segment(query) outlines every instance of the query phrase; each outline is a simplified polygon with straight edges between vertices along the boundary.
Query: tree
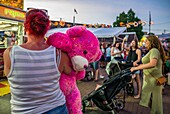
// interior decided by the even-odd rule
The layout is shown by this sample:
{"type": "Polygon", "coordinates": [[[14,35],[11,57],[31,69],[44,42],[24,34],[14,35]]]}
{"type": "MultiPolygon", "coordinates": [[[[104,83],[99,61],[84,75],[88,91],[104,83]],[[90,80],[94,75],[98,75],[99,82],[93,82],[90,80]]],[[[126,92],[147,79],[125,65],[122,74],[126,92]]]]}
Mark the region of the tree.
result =
{"type": "Polygon", "coordinates": [[[142,31],[143,27],[141,22],[141,18],[140,20],[139,18],[135,16],[135,13],[131,8],[126,15],[125,12],[120,13],[118,17],[117,15],[116,22],[113,23],[113,27],[115,27],[126,26],[127,28],[127,32],[136,32],[136,34],[138,38],[138,40],[140,40],[144,34],[142,31]]]}

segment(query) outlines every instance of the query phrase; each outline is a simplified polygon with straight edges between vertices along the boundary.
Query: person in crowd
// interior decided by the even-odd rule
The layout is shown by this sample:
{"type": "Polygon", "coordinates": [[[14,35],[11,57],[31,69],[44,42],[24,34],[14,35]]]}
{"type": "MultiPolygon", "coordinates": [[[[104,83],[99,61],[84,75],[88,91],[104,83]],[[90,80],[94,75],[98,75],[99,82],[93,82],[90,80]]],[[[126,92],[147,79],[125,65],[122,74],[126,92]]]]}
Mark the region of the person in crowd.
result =
{"type": "Polygon", "coordinates": [[[121,54],[122,54],[121,46],[120,42],[116,41],[112,48],[111,49],[111,61],[114,62],[116,57],[118,59],[123,59],[121,54]]]}
{"type": "Polygon", "coordinates": [[[144,57],[147,53],[149,51],[147,51],[145,46],[143,45],[141,48],[142,53],[142,57],[144,57]]]}
{"type": "Polygon", "coordinates": [[[97,82],[99,80],[100,76],[100,72],[99,61],[94,62],[92,63],[93,67],[93,74],[95,77],[94,81],[97,82]]]}
{"type": "Polygon", "coordinates": [[[101,52],[102,50],[102,55],[100,59],[100,64],[101,68],[104,68],[106,66],[105,61],[105,56],[106,52],[105,47],[105,43],[102,43],[100,46],[101,52]]]}
{"type": "Polygon", "coordinates": [[[162,76],[162,65],[165,61],[165,53],[160,41],[157,37],[153,35],[154,36],[148,36],[145,42],[146,46],[146,48],[150,51],[142,58],[142,62],[143,64],[138,65],[140,66],[133,67],[130,69],[131,71],[132,72],[136,70],[140,70],[143,69],[144,77],[143,83],[142,92],[140,103],[140,105],[151,108],[151,114],[163,114],[163,109],[162,94],[162,90],[163,86],[161,85],[157,85],[156,82],[156,78],[158,78],[162,76]]]}
{"type": "Polygon", "coordinates": [[[106,49],[106,61],[108,64],[111,60],[111,44],[108,44],[107,48],[106,49]]]}
{"type": "Polygon", "coordinates": [[[28,41],[24,44],[7,48],[4,53],[4,72],[8,79],[10,85],[11,97],[11,113],[14,114],[52,114],[52,113],[57,114],[68,114],[67,108],[65,104],[66,103],[64,95],[60,89],[59,84],[60,73],[63,72],[67,74],[70,74],[72,70],[68,63],[70,62],[69,58],[66,53],[62,52],[58,50],[54,47],[47,44],[44,40],[44,36],[49,28],[50,26],[50,21],[47,14],[43,11],[39,9],[31,9],[26,14],[26,19],[24,25],[26,33],[28,37],[28,41]]]}
{"type": "Polygon", "coordinates": [[[129,50],[130,49],[123,49],[123,57],[124,61],[126,61],[128,56],[129,50]]]}
{"type": "MultiPolygon", "coordinates": [[[[140,64],[141,58],[141,51],[138,47],[138,43],[137,39],[135,39],[131,41],[130,46],[129,52],[126,60],[127,65],[128,63],[132,63],[133,66],[137,66],[138,64],[139,62],[140,64]]],[[[137,84],[137,88],[138,90],[137,95],[134,96],[134,98],[140,98],[141,92],[141,85],[140,74],[140,70],[139,70],[137,71],[136,71],[132,77],[133,80],[132,81],[136,80],[137,84]]],[[[123,39],[122,45],[123,47],[124,42],[126,39],[123,39]]],[[[125,48],[124,46],[123,48],[125,48]]]]}

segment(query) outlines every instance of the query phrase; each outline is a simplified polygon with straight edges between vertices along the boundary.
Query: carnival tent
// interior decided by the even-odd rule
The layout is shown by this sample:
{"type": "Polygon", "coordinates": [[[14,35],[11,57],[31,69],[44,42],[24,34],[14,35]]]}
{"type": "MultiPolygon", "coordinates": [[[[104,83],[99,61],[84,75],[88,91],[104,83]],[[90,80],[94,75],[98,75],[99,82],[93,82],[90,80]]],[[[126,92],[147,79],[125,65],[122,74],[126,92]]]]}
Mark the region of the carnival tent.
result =
{"type": "MultiPolygon", "coordinates": [[[[126,27],[115,27],[111,28],[86,28],[89,30],[97,37],[100,38],[107,38],[116,37],[122,33],[126,30],[126,27]]],[[[66,33],[67,29],[70,29],[68,28],[53,28],[55,29],[51,29],[47,32],[46,37],[47,37],[54,33],[59,32],[66,33]]]]}
{"type": "Polygon", "coordinates": [[[157,35],[159,39],[165,39],[163,40],[167,39],[170,39],[170,33],[166,33],[168,34],[163,34],[157,35]]]}

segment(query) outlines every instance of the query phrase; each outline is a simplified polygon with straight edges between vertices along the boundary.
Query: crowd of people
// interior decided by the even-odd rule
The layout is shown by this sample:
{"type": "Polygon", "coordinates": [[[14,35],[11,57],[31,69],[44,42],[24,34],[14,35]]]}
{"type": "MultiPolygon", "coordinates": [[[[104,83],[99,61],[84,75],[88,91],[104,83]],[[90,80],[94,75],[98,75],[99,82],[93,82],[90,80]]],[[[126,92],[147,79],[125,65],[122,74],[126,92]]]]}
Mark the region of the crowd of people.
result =
{"type": "MultiPolygon", "coordinates": [[[[38,113],[51,114],[53,113],[58,114],[68,114],[65,97],[61,90],[59,86],[59,82],[60,74],[63,72],[67,74],[71,73],[72,69],[69,63],[69,58],[67,54],[61,51],[56,51],[56,48],[47,44],[44,40],[44,36],[49,28],[50,24],[49,18],[47,14],[43,11],[38,9],[33,9],[28,11],[26,15],[25,26],[25,31],[28,37],[28,41],[22,45],[10,47],[4,52],[4,72],[8,79],[10,85],[11,93],[11,112],[15,114],[16,113],[29,113],[34,114],[38,113]],[[43,72],[38,72],[41,70],[43,72]],[[46,55],[48,56],[41,56],[46,55]]],[[[162,86],[157,86],[155,78],[158,78],[162,76],[162,64],[166,61],[165,53],[160,41],[156,36],[148,36],[145,42],[148,52],[144,51],[138,47],[138,43],[137,39],[133,39],[130,44],[130,46],[125,46],[124,44],[127,39],[125,37],[122,42],[116,42],[112,45],[111,43],[106,46],[104,42],[100,44],[102,55],[100,60],[93,63],[95,81],[97,81],[99,77],[100,73],[100,67],[103,68],[110,62],[115,62],[122,59],[127,63],[132,65],[131,72],[136,71],[132,77],[132,82],[136,80],[137,86],[137,95],[134,95],[134,98],[141,98],[140,104],[147,107],[151,107],[151,114],[163,114],[162,95],[162,86]],[[144,75],[140,75],[142,70],[144,75]],[[143,76],[143,85],[141,80],[143,76]]]]}
{"type": "MultiPolygon", "coordinates": [[[[154,36],[148,36],[146,40],[145,41],[145,46],[138,47],[138,40],[134,39],[131,41],[129,46],[125,45],[125,43],[127,40],[126,36],[121,43],[117,41],[113,44],[114,45],[108,44],[108,45],[103,52],[103,54],[105,58],[105,65],[107,65],[109,61],[110,62],[121,62],[118,60],[124,61],[124,63],[130,65],[131,67],[130,71],[134,72],[135,70],[135,72],[132,76],[132,83],[136,82],[137,86],[136,95],[134,92],[134,98],[138,99],[142,99],[140,101],[140,105],[151,108],[151,114],[163,114],[162,92],[163,86],[164,85],[156,85],[156,79],[164,75],[162,71],[162,70],[166,69],[163,66],[169,58],[169,56],[166,52],[166,55],[165,52],[161,42],[157,37],[153,35],[154,36]],[[109,60],[108,57],[112,59],[109,60]]],[[[102,57],[102,62],[99,64],[104,64],[102,63],[104,59],[102,57]]]]}

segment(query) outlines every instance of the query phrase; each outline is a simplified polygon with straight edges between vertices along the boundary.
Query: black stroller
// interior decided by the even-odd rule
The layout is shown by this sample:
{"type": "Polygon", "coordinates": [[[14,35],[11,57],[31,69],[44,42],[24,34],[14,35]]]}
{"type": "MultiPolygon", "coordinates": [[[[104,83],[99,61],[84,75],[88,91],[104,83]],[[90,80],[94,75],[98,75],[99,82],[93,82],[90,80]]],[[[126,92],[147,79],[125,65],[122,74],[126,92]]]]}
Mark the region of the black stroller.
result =
{"type": "Polygon", "coordinates": [[[115,112],[120,110],[124,108],[125,102],[125,88],[127,84],[131,81],[131,74],[130,68],[128,68],[116,73],[103,83],[103,85],[96,90],[92,91],[91,93],[84,97],[82,101],[83,107],[83,112],[85,112],[85,109],[91,101],[98,107],[104,111],[112,111],[113,114],[115,114],[115,112]],[[124,91],[123,99],[120,99],[115,96],[123,89],[124,91]]]}
{"type": "MultiPolygon", "coordinates": [[[[118,61],[117,63],[113,63],[111,62],[107,65],[106,70],[106,71],[109,76],[109,78],[113,76],[115,76],[116,73],[121,72],[121,71],[131,67],[134,66],[130,63],[126,63],[123,61],[118,61]]],[[[134,87],[132,82],[130,83],[128,83],[125,88],[126,92],[128,95],[133,96],[134,94],[134,87]]],[[[131,77],[129,77],[130,79],[128,80],[131,80],[131,77]]]]}

